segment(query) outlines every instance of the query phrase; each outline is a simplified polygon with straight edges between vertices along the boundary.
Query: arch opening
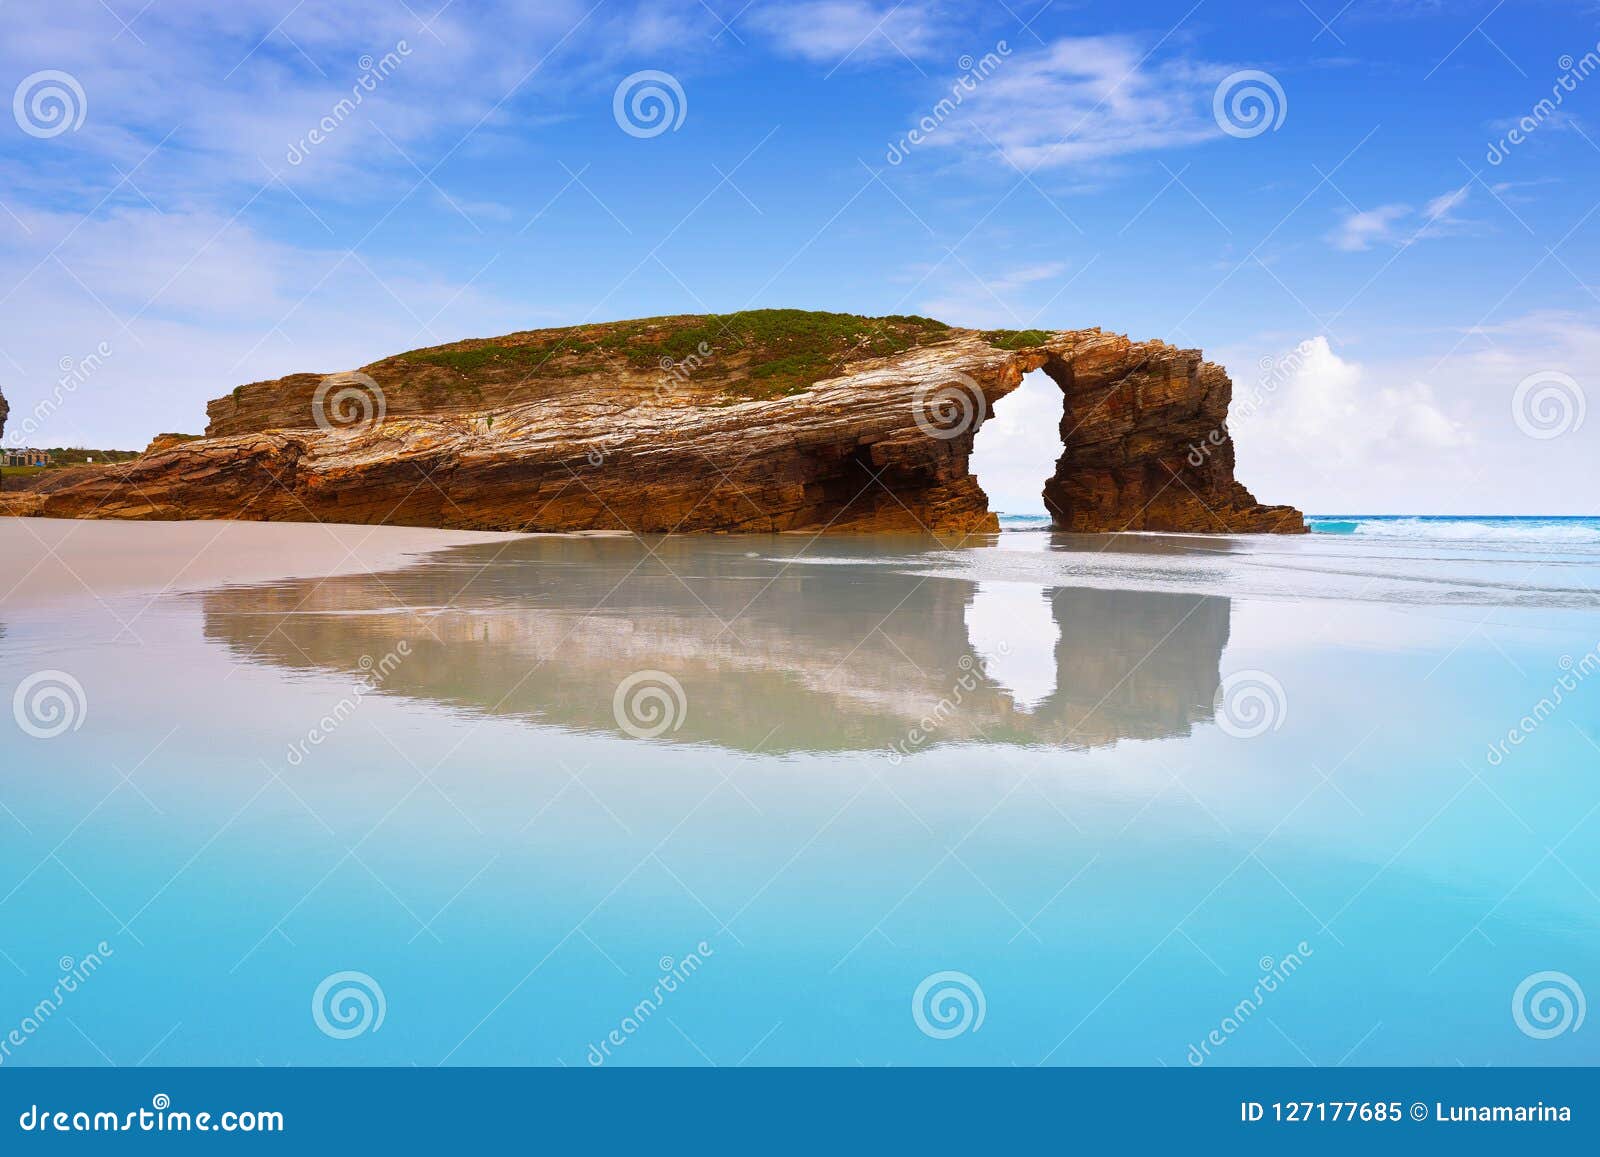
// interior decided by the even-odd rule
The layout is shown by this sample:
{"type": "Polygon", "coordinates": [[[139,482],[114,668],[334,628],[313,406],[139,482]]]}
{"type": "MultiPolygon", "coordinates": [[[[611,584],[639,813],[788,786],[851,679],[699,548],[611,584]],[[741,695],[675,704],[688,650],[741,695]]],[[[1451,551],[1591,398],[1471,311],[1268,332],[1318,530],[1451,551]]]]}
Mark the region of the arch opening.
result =
{"type": "Polygon", "coordinates": [[[1050,518],[1043,497],[1043,488],[1054,473],[1063,450],[1060,434],[1063,411],[1063,390],[1044,370],[1035,370],[1026,374],[1017,388],[993,404],[993,413],[976,431],[969,467],[989,501],[989,509],[1001,517],[1002,525],[1050,525],[1050,518]]]}

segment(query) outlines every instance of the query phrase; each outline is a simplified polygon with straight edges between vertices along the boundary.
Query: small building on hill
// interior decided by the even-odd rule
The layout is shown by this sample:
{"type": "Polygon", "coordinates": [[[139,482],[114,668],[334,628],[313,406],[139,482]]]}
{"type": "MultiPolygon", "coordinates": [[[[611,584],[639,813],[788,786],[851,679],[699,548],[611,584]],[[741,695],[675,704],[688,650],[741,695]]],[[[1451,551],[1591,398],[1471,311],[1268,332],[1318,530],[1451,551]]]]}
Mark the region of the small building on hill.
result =
{"type": "Polygon", "coordinates": [[[52,456],[44,450],[28,448],[16,448],[0,450],[0,466],[9,467],[44,467],[52,464],[52,456]]]}

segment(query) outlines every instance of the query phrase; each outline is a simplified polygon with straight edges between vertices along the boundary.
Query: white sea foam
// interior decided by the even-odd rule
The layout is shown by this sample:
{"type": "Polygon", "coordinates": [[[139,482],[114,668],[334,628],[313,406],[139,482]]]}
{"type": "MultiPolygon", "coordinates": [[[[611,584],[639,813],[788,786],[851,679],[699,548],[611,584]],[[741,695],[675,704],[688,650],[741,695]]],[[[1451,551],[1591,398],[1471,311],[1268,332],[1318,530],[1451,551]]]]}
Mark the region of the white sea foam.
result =
{"type": "Polygon", "coordinates": [[[1600,520],[1591,519],[1465,518],[1333,518],[1310,518],[1312,532],[1389,539],[1418,539],[1449,542],[1514,542],[1534,544],[1545,543],[1554,545],[1600,543],[1600,520]]]}
{"type": "MultiPolygon", "coordinates": [[[[1446,542],[1497,542],[1562,545],[1600,543],[1600,518],[1338,516],[1310,516],[1307,522],[1314,534],[1385,539],[1407,539],[1446,542]]],[[[1001,514],[1000,519],[1002,530],[1009,533],[1049,532],[1053,529],[1047,516],[1001,514]]]]}

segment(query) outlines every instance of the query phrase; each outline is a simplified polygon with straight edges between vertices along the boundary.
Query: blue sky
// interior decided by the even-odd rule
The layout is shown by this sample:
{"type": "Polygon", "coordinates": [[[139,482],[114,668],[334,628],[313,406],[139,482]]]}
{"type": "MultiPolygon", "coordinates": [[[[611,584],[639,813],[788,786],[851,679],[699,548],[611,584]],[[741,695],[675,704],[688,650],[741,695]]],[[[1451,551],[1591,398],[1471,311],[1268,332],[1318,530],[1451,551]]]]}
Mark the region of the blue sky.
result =
{"type": "MultiPolygon", "coordinates": [[[[1264,498],[1322,511],[1593,512],[1600,415],[1577,422],[1599,378],[1600,75],[1580,76],[1600,43],[1600,7],[1574,2],[1036,3],[965,5],[871,1],[497,4],[422,0],[9,3],[0,68],[14,116],[0,119],[0,384],[33,443],[140,446],[156,431],[201,429],[204,402],[245,381],[354,367],[402,349],[523,328],[654,314],[778,306],[929,314],[959,325],[1110,329],[1202,348],[1233,373],[1241,476],[1264,498]],[[1245,84],[1267,94],[1269,125],[1230,120],[1215,101],[1245,84]],[[629,120],[627,94],[653,82],[668,95],[671,125],[629,120]],[[926,117],[925,140],[888,155],[926,117]],[[1522,140],[1488,153],[1525,117],[1522,140]],[[958,108],[935,108],[967,76],[958,108]]],[[[1005,402],[992,430],[1022,474],[990,485],[1028,495],[1053,447],[1049,395],[1005,402]]]]}

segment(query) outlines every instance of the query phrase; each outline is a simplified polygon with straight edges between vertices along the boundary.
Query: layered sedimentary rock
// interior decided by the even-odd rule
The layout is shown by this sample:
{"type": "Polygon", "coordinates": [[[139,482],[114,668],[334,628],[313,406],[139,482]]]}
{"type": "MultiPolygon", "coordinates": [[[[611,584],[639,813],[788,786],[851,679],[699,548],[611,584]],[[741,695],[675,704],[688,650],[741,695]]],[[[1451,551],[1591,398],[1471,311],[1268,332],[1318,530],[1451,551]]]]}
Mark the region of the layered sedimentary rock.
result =
{"type": "Polygon", "coordinates": [[[64,517],[307,520],[532,531],[902,531],[960,535],[996,529],[996,519],[968,463],[977,429],[1029,370],[1042,369],[1062,387],[1062,455],[1043,495],[1060,528],[1076,531],[1298,532],[1305,524],[1293,508],[1260,505],[1233,477],[1233,453],[1225,422],[1231,387],[1226,374],[1195,351],[1089,330],[986,334],[916,318],[865,319],[794,311],[759,311],[541,331],[414,351],[341,375],[302,374],[244,386],[210,404],[207,436],[184,443],[165,436],[127,467],[50,471],[0,501],[0,512],[64,517]]]}

